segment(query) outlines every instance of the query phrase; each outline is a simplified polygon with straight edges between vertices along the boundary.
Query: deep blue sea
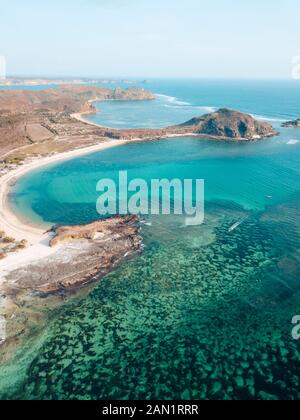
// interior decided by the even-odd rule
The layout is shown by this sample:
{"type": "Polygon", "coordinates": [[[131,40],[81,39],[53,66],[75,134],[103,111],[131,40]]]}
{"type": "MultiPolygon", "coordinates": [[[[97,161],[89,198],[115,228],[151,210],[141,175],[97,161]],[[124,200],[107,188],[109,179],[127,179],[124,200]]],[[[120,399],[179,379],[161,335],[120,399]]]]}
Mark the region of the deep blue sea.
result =
{"type": "Polygon", "coordinates": [[[11,205],[24,219],[45,224],[77,224],[96,219],[96,182],[103,177],[117,179],[119,170],[128,170],[130,179],[175,178],[205,179],[205,222],[202,226],[187,227],[175,216],[150,216],[141,229],[146,248],[143,254],[124,264],[92,288],[84,298],[67,303],[57,316],[52,316],[44,333],[36,335],[34,350],[23,347],[0,374],[0,395],[17,398],[76,399],[294,399],[300,398],[299,377],[299,343],[292,338],[292,318],[300,312],[300,129],[281,128],[282,121],[300,118],[300,83],[295,81],[155,80],[139,85],[156,93],[156,100],[147,102],[106,102],[97,104],[98,114],[88,117],[92,121],[110,127],[159,127],[182,122],[225,106],[249,113],[259,119],[269,121],[280,132],[279,136],[259,142],[240,144],[216,142],[189,137],[129,144],[50,166],[28,174],[18,181],[11,194],[11,205]],[[229,228],[237,222],[242,222],[234,231],[229,228]]]}

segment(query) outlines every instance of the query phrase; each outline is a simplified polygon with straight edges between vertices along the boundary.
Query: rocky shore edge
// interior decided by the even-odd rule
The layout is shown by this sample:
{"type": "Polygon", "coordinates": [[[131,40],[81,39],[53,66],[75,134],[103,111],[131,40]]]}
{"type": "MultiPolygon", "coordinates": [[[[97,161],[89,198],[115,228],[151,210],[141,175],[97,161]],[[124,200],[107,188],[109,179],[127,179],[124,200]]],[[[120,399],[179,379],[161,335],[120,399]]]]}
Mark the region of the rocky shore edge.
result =
{"type": "Polygon", "coordinates": [[[17,268],[9,273],[1,285],[0,304],[1,314],[7,321],[6,339],[1,341],[1,353],[8,354],[7,350],[28,334],[35,323],[40,324],[40,319],[47,316],[47,308],[56,309],[66,297],[76,294],[94,282],[99,281],[126,260],[130,259],[143,252],[144,246],[140,231],[140,224],[138,216],[129,215],[127,216],[116,216],[106,219],[98,220],[89,224],[72,226],[53,226],[48,233],[50,237],[50,245],[54,252],[49,256],[17,268]],[[35,318],[39,312],[38,319],[35,318]]]}
{"type": "MultiPolygon", "coordinates": [[[[40,242],[36,245],[40,251],[41,247],[50,249],[43,258],[35,259],[14,268],[0,278],[1,287],[0,306],[5,309],[0,311],[10,319],[8,337],[14,337],[19,329],[24,326],[24,302],[29,297],[62,297],[102,278],[125,260],[143,251],[143,246],[138,219],[134,216],[115,217],[81,226],[54,226],[49,233],[51,237],[46,246],[40,242]],[[23,320],[18,321],[19,315],[23,320]]],[[[191,135],[208,139],[238,141],[252,141],[273,136],[277,134],[271,125],[255,120],[252,116],[224,108],[216,112],[199,117],[178,125],[161,129],[135,129],[123,130],[111,129],[99,126],[93,127],[91,123],[82,120],[82,115],[96,112],[93,104],[94,100],[150,100],[154,98],[150,92],[138,90],[77,91],[66,89],[60,92],[60,112],[54,115],[57,105],[56,98],[52,96],[53,92],[47,92],[48,112],[35,110],[39,118],[43,116],[43,127],[54,135],[54,139],[43,141],[39,147],[51,147],[54,142],[58,149],[58,157],[64,154],[59,152],[62,144],[68,149],[78,147],[77,151],[69,153],[81,153],[83,144],[89,147],[85,149],[111,147],[114,139],[118,145],[128,141],[191,135]],[[74,116],[72,112],[80,112],[74,116]]],[[[31,146],[25,147],[25,156],[32,153],[31,146]]],[[[45,107],[44,93],[37,98],[45,107]]],[[[33,100],[25,96],[24,109],[27,113],[28,99],[33,100]]],[[[19,98],[12,95],[11,101],[12,107],[19,98]]],[[[7,170],[10,171],[15,163],[9,163],[7,170]]],[[[37,132],[37,122],[31,126],[37,132]]],[[[33,253],[35,249],[33,244],[30,252],[33,253]]],[[[42,105],[34,103],[30,107],[42,105]]],[[[51,149],[46,149],[48,156],[51,149]]],[[[35,148],[39,141],[33,143],[35,148]]],[[[36,236],[40,239],[40,231],[36,236]]]]}
{"type": "Polygon", "coordinates": [[[6,296],[14,297],[20,292],[32,293],[44,297],[51,294],[61,294],[85,285],[96,279],[100,279],[111,271],[118,264],[143,250],[143,243],[140,234],[139,216],[130,215],[126,216],[116,216],[83,225],[67,226],[53,226],[48,233],[51,237],[49,245],[56,251],[50,256],[31,263],[25,267],[21,267],[9,273],[1,286],[6,296]]]}

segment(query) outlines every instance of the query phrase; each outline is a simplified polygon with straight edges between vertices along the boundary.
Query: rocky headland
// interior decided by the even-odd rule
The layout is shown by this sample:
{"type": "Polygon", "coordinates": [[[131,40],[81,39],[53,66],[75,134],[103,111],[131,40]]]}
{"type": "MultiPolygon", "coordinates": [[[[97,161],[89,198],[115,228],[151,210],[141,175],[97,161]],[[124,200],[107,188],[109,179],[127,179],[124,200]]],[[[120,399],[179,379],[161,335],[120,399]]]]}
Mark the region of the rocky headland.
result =
{"type": "Polygon", "coordinates": [[[260,139],[276,135],[277,133],[270,124],[255,119],[249,115],[238,111],[222,108],[216,112],[197,118],[195,118],[183,124],[182,127],[187,127],[191,129],[193,133],[228,139],[239,140],[253,140],[260,139]]]}
{"type": "Polygon", "coordinates": [[[140,233],[139,220],[137,216],[118,216],[96,221],[90,224],[75,226],[55,226],[48,232],[51,236],[50,245],[55,250],[50,256],[29,264],[26,268],[22,267],[15,269],[5,276],[2,286],[6,296],[12,297],[20,293],[33,293],[43,296],[58,293],[64,293],[101,278],[123,261],[142,251],[142,240],[140,233]]]}
{"type": "Polygon", "coordinates": [[[142,252],[143,245],[140,233],[139,220],[137,216],[118,216],[80,226],[54,226],[49,234],[52,238],[50,242],[53,252],[47,257],[41,258],[28,264],[24,263],[7,273],[0,273],[0,314],[7,319],[6,339],[0,343],[0,361],[10,357],[13,353],[17,344],[31,335],[36,329],[41,330],[43,323],[47,323],[49,311],[58,310],[66,297],[75,297],[86,293],[90,290],[87,286],[102,278],[123,262],[142,252]]]}

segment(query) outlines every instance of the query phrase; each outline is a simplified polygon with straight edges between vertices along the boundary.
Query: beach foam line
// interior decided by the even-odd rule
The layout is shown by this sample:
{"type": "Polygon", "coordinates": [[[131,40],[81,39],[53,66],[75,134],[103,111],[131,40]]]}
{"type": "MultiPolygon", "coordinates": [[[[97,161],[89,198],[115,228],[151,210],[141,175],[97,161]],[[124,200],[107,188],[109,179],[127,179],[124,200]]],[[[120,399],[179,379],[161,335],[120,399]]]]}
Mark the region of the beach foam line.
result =
{"type": "Polygon", "coordinates": [[[156,97],[163,99],[170,103],[177,105],[187,106],[191,106],[192,105],[191,103],[179,100],[178,99],[177,97],[170,96],[162,94],[155,94],[156,97]]]}
{"type": "Polygon", "coordinates": [[[4,230],[6,234],[18,241],[25,239],[32,245],[39,243],[45,239],[44,233],[44,229],[38,226],[28,225],[15,214],[10,207],[8,200],[8,195],[11,184],[14,184],[19,178],[32,171],[51,164],[75,158],[84,155],[114,147],[120,146],[128,142],[128,140],[110,140],[105,142],[72,151],[61,153],[51,156],[33,160],[10,172],[0,178],[0,230],[4,230]]]}
{"type": "Polygon", "coordinates": [[[286,119],[273,117],[262,116],[262,115],[251,114],[252,117],[258,120],[273,122],[286,122],[286,119]]]}
{"type": "Polygon", "coordinates": [[[164,107],[175,109],[191,109],[200,110],[205,113],[212,113],[218,110],[218,108],[217,107],[207,106],[189,105],[180,106],[178,105],[171,105],[165,104],[164,107]]]}

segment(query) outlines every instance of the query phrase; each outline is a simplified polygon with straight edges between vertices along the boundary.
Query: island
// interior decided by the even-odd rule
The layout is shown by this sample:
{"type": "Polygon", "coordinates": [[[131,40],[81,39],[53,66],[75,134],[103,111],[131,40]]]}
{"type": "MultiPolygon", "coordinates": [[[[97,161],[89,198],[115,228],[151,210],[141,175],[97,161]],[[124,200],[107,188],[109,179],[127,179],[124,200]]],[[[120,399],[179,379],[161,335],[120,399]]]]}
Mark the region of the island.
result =
{"type": "Polygon", "coordinates": [[[9,87],[20,87],[27,86],[31,87],[38,86],[48,86],[52,84],[57,86],[64,85],[86,85],[109,84],[118,84],[122,83],[126,84],[130,84],[147,83],[147,80],[137,81],[138,80],[124,79],[121,80],[117,79],[88,79],[84,78],[74,79],[66,78],[68,79],[46,79],[38,78],[40,79],[24,78],[8,78],[4,79],[0,79],[0,86],[9,87]]]}
{"type": "Polygon", "coordinates": [[[283,123],[282,126],[282,127],[289,128],[300,128],[300,118],[298,119],[297,119],[293,121],[288,121],[283,123]]]}

